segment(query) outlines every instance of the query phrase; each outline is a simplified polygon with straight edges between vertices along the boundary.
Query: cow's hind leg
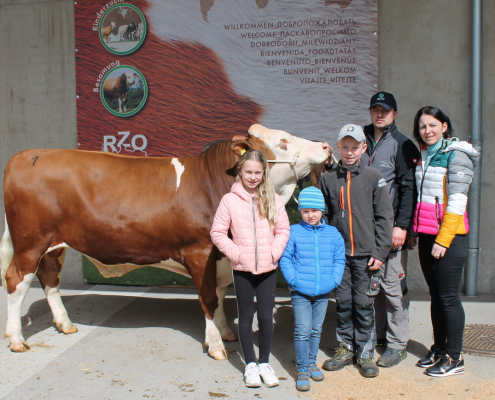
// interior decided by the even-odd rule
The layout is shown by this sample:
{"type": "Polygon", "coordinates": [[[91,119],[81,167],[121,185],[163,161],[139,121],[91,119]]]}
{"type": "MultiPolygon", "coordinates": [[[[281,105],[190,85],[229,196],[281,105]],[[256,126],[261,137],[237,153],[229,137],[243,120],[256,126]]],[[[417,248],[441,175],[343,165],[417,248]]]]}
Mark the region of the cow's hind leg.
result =
{"type": "Polygon", "coordinates": [[[208,354],[213,358],[217,360],[224,360],[228,359],[228,354],[224,346],[220,332],[215,323],[215,310],[218,305],[218,299],[216,277],[216,259],[211,253],[207,261],[204,258],[204,253],[195,251],[188,254],[184,254],[186,262],[186,266],[193,280],[197,290],[200,302],[206,317],[205,344],[208,348],[208,354]]]}
{"type": "Polygon", "coordinates": [[[76,327],[71,321],[65,308],[62,301],[59,288],[60,284],[60,275],[65,257],[66,248],[59,248],[48,253],[41,259],[37,274],[39,280],[46,296],[53,315],[53,321],[59,331],[68,334],[74,333],[78,331],[76,327]]]}
{"type": "Polygon", "coordinates": [[[14,254],[10,266],[6,272],[5,277],[8,294],[7,298],[8,302],[8,315],[5,336],[10,338],[10,349],[14,352],[24,352],[30,349],[29,345],[25,341],[22,332],[21,315],[23,302],[34,277],[38,260],[31,260],[18,257],[14,254]],[[22,272],[17,266],[29,267],[23,271],[33,271],[31,272],[22,272]]]}

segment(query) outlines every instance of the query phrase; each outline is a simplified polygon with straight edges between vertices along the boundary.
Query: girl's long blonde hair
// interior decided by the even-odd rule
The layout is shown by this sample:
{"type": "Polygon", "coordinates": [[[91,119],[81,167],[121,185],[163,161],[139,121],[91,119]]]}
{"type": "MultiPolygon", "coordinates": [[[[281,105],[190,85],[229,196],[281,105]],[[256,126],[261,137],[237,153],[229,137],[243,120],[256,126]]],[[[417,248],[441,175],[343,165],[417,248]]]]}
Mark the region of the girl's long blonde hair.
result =
{"type": "MultiPolygon", "coordinates": [[[[277,214],[275,198],[275,192],[272,184],[269,178],[269,168],[267,160],[264,154],[258,150],[249,150],[242,155],[238,163],[238,171],[241,170],[245,162],[249,160],[257,161],[263,166],[263,177],[261,182],[256,189],[255,196],[256,204],[259,215],[262,219],[266,218],[271,226],[274,226],[277,221],[277,214]]],[[[235,180],[239,181],[241,180],[238,174],[235,180]]]]}

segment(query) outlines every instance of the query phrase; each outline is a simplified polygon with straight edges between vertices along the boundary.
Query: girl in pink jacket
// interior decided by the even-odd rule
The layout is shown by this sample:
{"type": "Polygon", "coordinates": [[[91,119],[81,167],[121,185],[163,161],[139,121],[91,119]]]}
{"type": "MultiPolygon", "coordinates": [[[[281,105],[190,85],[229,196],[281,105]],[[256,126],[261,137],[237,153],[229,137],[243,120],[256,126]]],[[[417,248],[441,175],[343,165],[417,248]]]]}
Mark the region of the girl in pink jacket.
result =
{"type": "Polygon", "coordinates": [[[272,367],[268,364],[273,332],[273,311],[275,299],[276,277],[276,269],[289,238],[290,225],[283,201],[275,192],[268,176],[269,168],[265,156],[259,150],[249,150],[242,155],[238,164],[238,175],[230,193],[223,196],[216,213],[210,234],[213,242],[231,261],[239,315],[239,335],[246,365],[244,376],[246,387],[261,387],[261,377],[267,387],[277,386],[279,382],[272,367]],[[256,292],[257,312],[259,327],[259,367],[256,361],[254,349],[252,325],[254,314],[254,298],[256,292]],[[229,229],[232,235],[232,240],[228,235],[229,229]]]}

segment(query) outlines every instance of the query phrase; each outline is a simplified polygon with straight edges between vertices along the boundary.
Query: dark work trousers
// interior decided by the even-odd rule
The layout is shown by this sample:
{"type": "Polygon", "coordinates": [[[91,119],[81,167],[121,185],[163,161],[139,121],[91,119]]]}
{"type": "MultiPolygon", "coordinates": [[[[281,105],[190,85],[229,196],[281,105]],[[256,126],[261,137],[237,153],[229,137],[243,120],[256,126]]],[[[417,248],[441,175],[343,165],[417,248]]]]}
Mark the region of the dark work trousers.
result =
{"type": "Polygon", "coordinates": [[[431,298],[431,317],[433,328],[435,346],[442,351],[446,351],[455,361],[459,358],[462,348],[462,340],[465,321],[465,315],[460,296],[460,288],[464,265],[467,254],[466,235],[456,235],[443,257],[439,259],[434,258],[431,254],[436,237],[435,235],[419,234],[419,255],[421,267],[426,281],[428,285],[431,298]]]}
{"type": "Polygon", "coordinates": [[[374,309],[373,305],[375,297],[366,295],[370,285],[370,273],[368,264],[370,257],[365,255],[364,257],[346,257],[346,262],[342,282],[335,292],[337,307],[336,306],[338,320],[336,333],[338,342],[346,344],[349,350],[356,352],[358,358],[372,358],[374,353],[374,348],[376,344],[375,332],[374,309]]]}
{"type": "Polygon", "coordinates": [[[256,362],[256,357],[254,349],[253,329],[254,307],[254,298],[256,294],[257,306],[257,316],[259,328],[259,333],[258,337],[259,345],[259,363],[268,363],[271,349],[273,330],[273,310],[275,303],[276,277],[276,270],[257,275],[247,272],[233,270],[233,277],[237,300],[239,337],[246,365],[252,362],[256,362]]]}

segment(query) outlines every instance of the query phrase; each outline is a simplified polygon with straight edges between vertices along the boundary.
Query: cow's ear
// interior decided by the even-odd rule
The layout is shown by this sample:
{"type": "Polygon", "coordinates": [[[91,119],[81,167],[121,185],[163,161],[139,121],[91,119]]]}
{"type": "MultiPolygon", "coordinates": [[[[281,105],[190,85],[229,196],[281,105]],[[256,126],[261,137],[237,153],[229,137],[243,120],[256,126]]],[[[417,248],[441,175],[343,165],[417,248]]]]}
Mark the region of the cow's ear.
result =
{"type": "Polygon", "coordinates": [[[232,139],[232,142],[240,141],[244,141],[249,139],[248,135],[242,135],[236,134],[238,135],[234,135],[232,139]]]}
{"type": "Polygon", "coordinates": [[[242,141],[236,141],[232,142],[231,147],[231,148],[236,155],[236,156],[240,158],[245,151],[247,151],[251,149],[251,145],[245,140],[240,140],[242,141]]]}

